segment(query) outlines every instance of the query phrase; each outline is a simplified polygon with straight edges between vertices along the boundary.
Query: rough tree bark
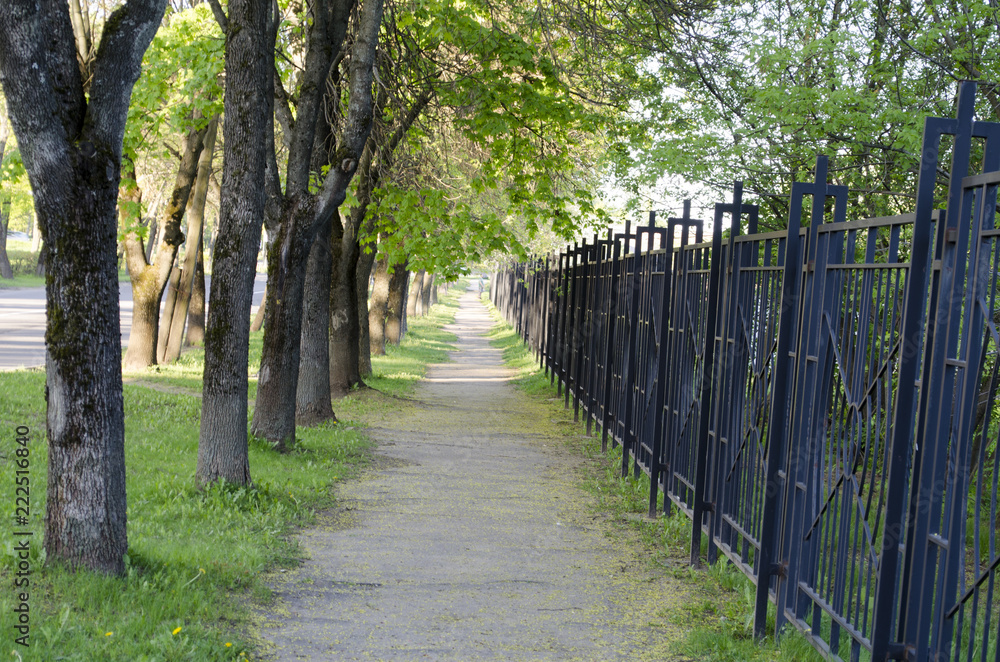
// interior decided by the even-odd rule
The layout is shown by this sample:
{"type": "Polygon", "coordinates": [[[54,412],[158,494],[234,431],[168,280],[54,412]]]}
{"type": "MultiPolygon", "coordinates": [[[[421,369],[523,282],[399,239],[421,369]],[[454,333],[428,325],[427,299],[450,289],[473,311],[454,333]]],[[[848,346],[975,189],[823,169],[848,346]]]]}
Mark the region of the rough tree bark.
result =
{"type": "MultiPolygon", "coordinates": [[[[357,204],[353,206],[343,224],[340,251],[333,250],[335,258],[330,294],[330,326],[329,333],[330,381],[333,394],[341,396],[356,385],[363,385],[362,376],[371,372],[367,323],[367,284],[374,253],[363,257],[359,241],[372,232],[371,219],[366,222],[366,213],[382,174],[391,167],[394,152],[432,97],[430,89],[421,92],[389,135],[373,134],[365,148],[358,170],[357,204]]],[[[375,104],[377,114],[381,116],[386,99],[385,95],[380,95],[375,104]]]]}
{"type": "Polygon", "coordinates": [[[169,322],[163,360],[164,364],[176,361],[180,355],[184,330],[191,301],[196,268],[200,251],[209,178],[211,174],[218,117],[214,117],[209,123],[205,135],[204,142],[197,168],[196,182],[189,198],[186,212],[188,237],[184,262],[181,272],[182,276],[177,291],[177,299],[171,317],[165,317],[169,322]]]}
{"type": "Polygon", "coordinates": [[[198,250],[197,261],[189,311],[186,336],[186,344],[190,346],[201,346],[204,342],[205,316],[205,283],[204,260],[204,227],[198,239],[198,250]]]}
{"type": "Polygon", "coordinates": [[[124,130],[132,88],[139,75],[142,57],[162,19],[166,0],[129,0],[109,16],[96,56],[89,96],[85,96],[66,2],[28,0],[5,0],[0,6],[0,76],[7,99],[10,117],[34,194],[35,209],[45,241],[43,249],[47,265],[46,396],[47,402],[48,480],[45,534],[46,559],[114,574],[124,573],[123,557],[127,547],[124,436],[118,285],[116,264],[117,204],[124,130]]]}
{"type": "Polygon", "coordinates": [[[390,277],[387,311],[385,323],[385,337],[387,342],[398,346],[405,333],[405,318],[408,295],[407,289],[409,280],[409,273],[406,261],[402,264],[396,266],[390,277]]]}
{"type": "Polygon", "coordinates": [[[425,271],[421,293],[421,305],[422,315],[428,315],[431,303],[431,295],[434,284],[434,274],[425,271]]]}
{"type": "Polygon", "coordinates": [[[189,130],[170,199],[164,210],[160,225],[163,229],[160,247],[151,263],[147,263],[144,244],[135,232],[128,232],[123,239],[133,296],[133,317],[127,350],[124,359],[124,370],[139,370],[155,364],[162,358],[166,339],[166,329],[160,330],[160,303],[164,290],[171,276],[178,250],[185,238],[181,230],[181,224],[196,175],[207,127],[189,130]]]}
{"type": "MultiPolygon", "coordinates": [[[[267,183],[269,196],[281,199],[281,215],[273,245],[268,255],[268,287],[267,313],[264,325],[264,342],[256,403],[251,431],[283,450],[295,442],[296,387],[299,381],[300,350],[304,283],[309,254],[319,229],[327,219],[332,219],[343,202],[371,130],[373,101],[372,87],[374,63],[383,6],[382,0],[368,0],[361,8],[358,30],[351,52],[348,110],[343,132],[329,170],[318,193],[314,195],[308,191],[317,126],[326,87],[325,83],[346,32],[353,0],[314,4],[305,70],[294,121],[284,195],[280,190],[275,167],[267,183]]],[[[279,116],[288,109],[279,108],[279,116]]]]}
{"type": "Polygon", "coordinates": [[[14,276],[13,271],[6,248],[9,219],[9,211],[6,216],[3,211],[4,204],[0,203],[0,277],[11,280],[14,276]]]}
{"type": "Polygon", "coordinates": [[[266,283],[261,302],[252,320],[250,329],[253,333],[261,330],[264,320],[266,316],[267,287],[267,286],[266,283]]]}
{"type": "Polygon", "coordinates": [[[144,253],[147,263],[151,260],[158,235],[159,225],[157,221],[157,214],[150,215],[148,237],[145,243],[146,248],[144,253]]]}
{"type": "Polygon", "coordinates": [[[357,239],[357,229],[351,221],[344,224],[339,253],[335,253],[331,286],[329,293],[330,301],[329,364],[331,391],[334,397],[342,396],[361,382],[358,366],[359,344],[357,269],[360,250],[357,239]]]}
{"type": "Polygon", "coordinates": [[[359,260],[357,274],[357,289],[359,336],[359,353],[358,357],[360,377],[364,378],[372,373],[370,345],[369,313],[369,284],[371,280],[376,253],[372,246],[370,252],[362,251],[359,260]]]}
{"type": "Polygon", "coordinates": [[[408,287],[406,310],[406,314],[412,317],[421,315],[420,308],[422,297],[422,292],[425,270],[421,269],[420,271],[413,274],[408,287]]]}
{"type": "Polygon", "coordinates": [[[386,319],[388,311],[388,307],[390,276],[388,272],[388,260],[385,256],[377,259],[374,275],[374,283],[368,317],[369,333],[369,345],[371,355],[380,356],[385,354],[386,319]]]}
{"type": "Polygon", "coordinates": [[[212,3],[226,36],[225,57],[226,72],[223,173],[218,230],[213,252],[213,271],[206,328],[202,410],[196,476],[199,486],[221,480],[242,485],[250,484],[247,429],[248,391],[249,319],[265,202],[264,179],[269,150],[262,138],[272,121],[270,101],[272,96],[273,54],[278,18],[271,15],[272,0],[229,0],[229,17],[224,16],[216,1],[212,3]]]}
{"type": "Polygon", "coordinates": [[[181,274],[181,268],[174,263],[170,271],[162,303],[163,310],[160,316],[163,322],[158,325],[158,330],[156,346],[156,362],[163,364],[166,349],[167,337],[169,330],[169,321],[172,317],[175,309],[181,274]]]}
{"type": "Polygon", "coordinates": [[[331,401],[328,334],[329,330],[329,296],[333,258],[329,236],[334,223],[332,217],[321,227],[308,259],[302,318],[300,364],[296,393],[296,424],[308,426],[335,419],[331,401]]]}

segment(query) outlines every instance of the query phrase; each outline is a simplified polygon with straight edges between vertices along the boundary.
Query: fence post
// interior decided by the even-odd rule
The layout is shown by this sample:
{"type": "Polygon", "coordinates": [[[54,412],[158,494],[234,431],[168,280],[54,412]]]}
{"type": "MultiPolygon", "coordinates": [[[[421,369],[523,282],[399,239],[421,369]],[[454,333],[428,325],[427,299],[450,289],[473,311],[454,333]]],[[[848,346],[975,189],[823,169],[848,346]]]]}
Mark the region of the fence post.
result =
{"type": "MultiPolygon", "coordinates": [[[[702,243],[704,221],[690,218],[691,200],[685,200],[683,218],[669,219],[667,233],[670,240],[668,267],[670,272],[667,284],[669,288],[670,304],[666,317],[665,332],[667,336],[667,364],[679,358],[684,314],[686,310],[687,298],[683,290],[688,270],[687,257],[685,250],[689,243],[691,230],[695,230],[695,244],[702,243]],[[681,230],[678,248],[674,250],[673,245],[674,233],[679,226],[681,230]]],[[[682,380],[675,377],[665,384],[663,395],[663,433],[659,435],[662,446],[661,455],[663,459],[661,472],[665,475],[664,484],[665,497],[664,502],[664,513],[670,513],[671,486],[676,469],[676,441],[670,435],[676,431],[673,426],[674,408],[683,385],[682,380]]]]}
{"type": "Polygon", "coordinates": [[[546,302],[545,347],[544,351],[545,371],[545,376],[551,379],[554,372],[554,354],[556,314],[556,298],[558,282],[558,264],[556,252],[552,252],[547,259],[546,284],[546,302]]]}
{"type": "Polygon", "coordinates": [[[637,456],[638,436],[632,434],[633,426],[637,425],[634,408],[636,385],[632,383],[635,378],[636,371],[639,314],[640,276],[642,260],[641,253],[641,238],[645,229],[637,225],[635,236],[635,247],[633,257],[631,289],[631,306],[629,311],[630,323],[628,329],[626,364],[628,368],[624,375],[628,376],[628,380],[622,379],[626,389],[625,400],[625,422],[622,437],[622,454],[621,474],[624,478],[628,472],[629,452],[637,456]]]}
{"type": "Polygon", "coordinates": [[[693,517],[691,551],[691,566],[700,567],[700,545],[704,515],[713,511],[713,504],[706,500],[706,483],[709,446],[707,442],[712,406],[714,375],[717,368],[715,359],[717,323],[719,310],[722,271],[724,267],[722,256],[722,217],[728,212],[737,224],[742,207],[742,182],[735,182],[732,205],[720,203],[715,205],[709,286],[709,304],[705,333],[705,346],[702,366],[701,383],[697,385],[701,391],[698,442],[694,491],[692,502],[693,517]]]}
{"type": "Polygon", "coordinates": [[[611,388],[613,381],[612,360],[615,341],[615,331],[618,303],[618,282],[621,270],[620,260],[621,252],[620,235],[616,236],[613,230],[609,230],[608,237],[609,247],[608,254],[609,268],[608,291],[608,300],[606,318],[607,331],[605,335],[604,357],[604,382],[601,426],[602,430],[602,452],[606,452],[611,418],[610,412],[611,402],[611,388]]]}
{"type": "Polygon", "coordinates": [[[580,391],[579,377],[582,360],[582,349],[580,339],[586,312],[585,303],[587,283],[585,278],[587,257],[589,250],[589,245],[585,236],[581,242],[576,264],[574,282],[574,321],[572,339],[572,349],[573,349],[570,378],[572,386],[572,397],[574,413],[574,422],[579,422],[579,413],[580,391]]]}
{"type": "MultiPolygon", "coordinates": [[[[968,221],[962,213],[963,178],[969,171],[972,136],[989,138],[985,168],[996,168],[996,124],[973,121],[976,83],[967,80],[960,85],[956,119],[926,118],[914,237],[920,227],[925,227],[924,245],[919,245],[922,270],[930,263],[930,229],[934,180],[941,135],[950,134],[955,136],[946,216],[938,221],[935,260],[942,268],[932,270],[931,293],[925,319],[923,305],[927,298],[928,277],[924,270],[908,277],[902,342],[905,348],[912,337],[918,344],[927,323],[922,364],[917,355],[901,367],[899,385],[913,383],[917,366],[923,366],[916,435],[912,427],[915,390],[899,388],[892,449],[893,471],[889,476],[890,490],[903,493],[906,464],[896,473],[897,452],[908,457],[911,442],[920,450],[913,457],[908,518],[902,522],[907,534],[899,600],[894,600],[896,594],[895,573],[900,554],[891,554],[892,575],[880,573],[876,603],[877,642],[872,644],[892,656],[915,650],[919,655],[936,641],[939,650],[929,649],[928,655],[950,654],[950,627],[939,612],[931,622],[931,612],[941,610],[966,562],[962,555],[965,518],[944,535],[950,544],[941,550],[930,529],[931,519],[942,516],[945,498],[964,502],[968,494],[954,494],[954,484],[943,490],[942,468],[960,472],[954,464],[961,461],[961,440],[952,440],[952,416],[957,422],[961,416],[949,409],[942,418],[936,410],[947,397],[946,409],[955,405],[943,389],[957,366],[946,366],[949,329],[957,335],[959,321],[952,318],[951,299],[964,296],[965,284],[961,277],[952,285],[959,224],[968,221]],[[895,627],[893,621],[895,603],[901,605],[895,627]],[[938,603],[922,598],[932,594],[938,603]],[[910,600],[911,590],[919,599],[910,600]],[[895,633],[897,642],[887,638],[895,633]]],[[[918,247],[914,241],[911,271],[917,268],[918,247]]],[[[903,508],[889,500],[894,512],[903,508]]]]}
{"type": "Polygon", "coordinates": [[[584,405],[587,415],[587,436],[589,437],[593,429],[594,417],[594,378],[597,368],[596,352],[597,336],[597,303],[601,289],[600,273],[601,253],[604,247],[604,243],[595,231],[594,235],[593,266],[588,263],[587,268],[588,295],[587,302],[587,311],[590,316],[590,322],[586,325],[587,333],[587,373],[584,380],[583,391],[586,398],[584,405]]]}
{"type": "Polygon", "coordinates": [[[560,254],[559,273],[557,282],[556,303],[557,309],[556,332],[556,340],[554,344],[554,368],[552,378],[557,387],[557,395],[561,398],[563,389],[562,375],[564,371],[564,353],[565,345],[564,341],[566,322],[566,309],[568,286],[568,268],[570,255],[568,251],[560,254]]]}
{"type": "MultiPolygon", "coordinates": [[[[778,562],[779,525],[778,513],[785,500],[785,491],[793,488],[786,485],[790,478],[786,464],[786,435],[791,395],[790,383],[794,375],[792,354],[795,350],[800,302],[802,271],[802,252],[800,232],[803,196],[812,192],[814,206],[819,202],[821,211],[825,196],[820,194],[819,187],[826,187],[827,156],[817,157],[815,185],[794,182],[792,187],[782,283],[782,297],[774,371],[776,378],[773,388],[768,433],[768,454],[766,470],[765,495],[757,568],[754,632],[757,637],[765,636],[768,597],[771,578],[784,578],[788,562],[778,562]]],[[[776,632],[780,630],[782,621],[780,587],[776,585],[778,609],[776,632]]]]}
{"type": "Polygon", "coordinates": [[[719,543],[725,544],[732,553],[731,538],[722,539],[722,519],[726,510],[725,484],[734,469],[725,462],[723,439],[727,445],[745,442],[741,433],[730,429],[735,417],[739,415],[734,403],[742,401],[745,379],[736,379],[736,370],[742,370],[744,375],[750,358],[748,354],[737,352],[739,332],[739,309],[743,303],[741,268],[749,267],[750,252],[735,240],[743,234],[744,215],[747,216],[748,234],[756,233],[759,207],[741,202],[740,210],[731,211],[730,236],[722,269],[719,306],[723,316],[718,326],[721,335],[717,340],[721,353],[713,386],[713,406],[707,441],[710,445],[711,462],[705,488],[713,503],[708,530],[710,537],[709,560],[714,563],[719,543]]]}

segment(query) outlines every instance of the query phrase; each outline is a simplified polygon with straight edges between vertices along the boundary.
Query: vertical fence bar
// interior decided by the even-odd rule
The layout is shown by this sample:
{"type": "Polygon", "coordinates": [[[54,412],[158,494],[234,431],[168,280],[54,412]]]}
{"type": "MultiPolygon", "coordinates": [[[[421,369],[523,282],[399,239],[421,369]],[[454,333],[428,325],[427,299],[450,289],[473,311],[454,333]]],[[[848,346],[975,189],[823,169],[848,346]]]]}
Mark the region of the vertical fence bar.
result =
{"type": "MultiPolygon", "coordinates": [[[[785,248],[780,317],[774,372],[776,377],[772,393],[770,423],[768,427],[768,458],[766,472],[766,488],[758,560],[758,571],[755,600],[754,631],[757,637],[765,636],[768,597],[772,578],[781,579],[785,573],[785,563],[778,563],[779,515],[788,478],[785,466],[786,438],[795,350],[795,334],[798,323],[802,268],[800,230],[803,197],[809,185],[795,182],[792,186],[787,238],[785,248]]],[[[825,182],[825,158],[817,161],[817,183],[821,170],[825,182]]],[[[778,588],[777,583],[774,590],[777,596],[778,588]]]]}
{"type": "Polygon", "coordinates": [[[709,282],[709,303],[705,334],[705,347],[703,355],[702,383],[697,385],[701,392],[697,455],[692,505],[693,519],[690,558],[691,565],[697,567],[701,565],[700,554],[701,538],[705,515],[712,512],[713,504],[707,501],[707,495],[705,491],[709,448],[708,439],[716,365],[717,326],[723,265],[722,222],[724,214],[729,213],[734,220],[734,224],[738,224],[742,206],[742,182],[737,182],[734,188],[732,205],[716,204],[714,221],[709,282]]]}
{"type": "Polygon", "coordinates": [[[609,229],[609,269],[608,298],[606,318],[607,330],[605,336],[604,357],[604,380],[602,412],[602,453],[607,451],[608,439],[612,416],[611,411],[613,375],[612,362],[614,347],[617,341],[615,331],[618,306],[618,298],[619,280],[621,276],[621,239],[609,229]]]}

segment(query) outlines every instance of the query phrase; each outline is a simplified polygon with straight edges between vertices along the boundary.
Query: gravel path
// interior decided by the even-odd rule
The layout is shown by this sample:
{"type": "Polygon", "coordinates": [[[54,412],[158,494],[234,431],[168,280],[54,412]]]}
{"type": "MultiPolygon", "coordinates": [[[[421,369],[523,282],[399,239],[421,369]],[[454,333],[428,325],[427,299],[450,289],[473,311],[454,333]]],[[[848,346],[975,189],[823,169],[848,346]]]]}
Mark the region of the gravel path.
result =
{"type": "Polygon", "coordinates": [[[303,567],[272,582],[279,599],[265,619],[261,633],[274,645],[269,654],[276,660],[609,660],[668,659],[671,641],[678,634],[671,615],[681,613],[689,587],[640,561],[639,552],[594,511],[588,494],[577,488],[579,462],[565,447],[550,409],[514,388],[499,353],[482,335],[494,325],[476,293],[465,293],[454,324],[447,328],[459,338],[451,363],[431,366],[415,397],[418,403],[395,418],[394,427],[370,429],[384,459],[366,478],[343,485],[338,493],[343,510],[323,525],[300,536],[310,558],[303,567]]]}

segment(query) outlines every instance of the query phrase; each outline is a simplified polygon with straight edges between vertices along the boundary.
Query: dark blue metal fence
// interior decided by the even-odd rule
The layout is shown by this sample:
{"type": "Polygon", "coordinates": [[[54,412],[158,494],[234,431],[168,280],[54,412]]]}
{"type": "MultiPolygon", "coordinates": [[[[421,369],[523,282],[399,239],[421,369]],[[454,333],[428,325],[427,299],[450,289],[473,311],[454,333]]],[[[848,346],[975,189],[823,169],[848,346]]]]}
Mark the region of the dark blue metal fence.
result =
{"type": "Polygon", "coordinates": [[[757,583],[755,632],[765,634],[769,602],[775,606],[776,628],[793,625],[829,656],[852,660],[1000,660],[1000,542],[996,533],[1000,518],[1000,228],[997,199],[1000,177],[1000,124],[973,121],[974,83],[962,83],[955,119],[927,118],[914,214],[899,217],[847,220],[847,189],[827,183],[827,161],[818,158],[815,181],[792,186],[788,231],[757,233],[757,207],[744,203],[738,182],[731,203],[717,205],[710,239],[687,205],[683,217],[632,229],[576,244],[561,254],[501,270],[492,281],[492,301],[532,347],[568,405],[601,430],[603,445],[622,446],[622,472],[650,477],[650,515],[655,517],[661,492],[665,511],[676,507],[692,519],[692,563],[699,564],[704,536],[710,563],[722,554],[757,583]],[[951,173],[942,211],[934,210],[939,172],[951,173]],[[952,136],[950,169],[940,158],[942,136],[952,136]]]}

